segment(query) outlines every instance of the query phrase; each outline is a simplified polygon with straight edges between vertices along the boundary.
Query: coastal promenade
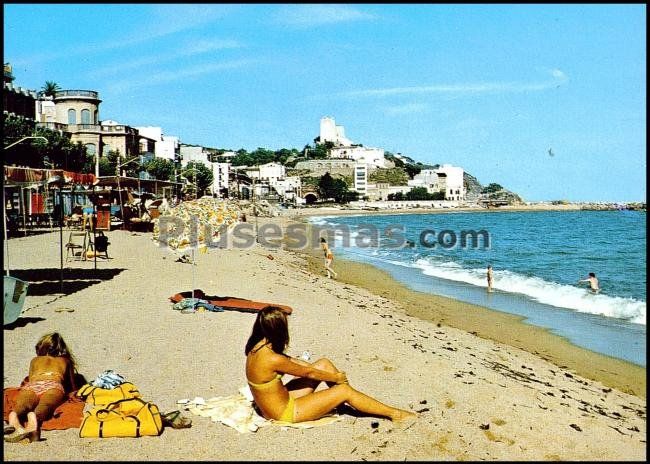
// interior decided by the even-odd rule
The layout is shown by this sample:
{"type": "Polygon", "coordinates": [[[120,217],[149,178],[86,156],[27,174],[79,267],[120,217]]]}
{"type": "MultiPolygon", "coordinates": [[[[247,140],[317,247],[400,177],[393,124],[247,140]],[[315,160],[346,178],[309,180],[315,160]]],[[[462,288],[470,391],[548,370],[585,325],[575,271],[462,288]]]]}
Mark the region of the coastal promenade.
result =
{"type": "MultiPolygon", "coordinates": [[[[496,341],[480,330],[498,331],[515,320],[474,311],[450,299],[431,299],[429,303],[440,310],[438,320],[419,318],[416,310],[385,279],[366,289],[360,274],[372,279],[367,267],[337,261],[341,280],[326,279],[318,253],[288,251],[257,244],[250,249],[214,248],[196,256],[195,282],[206,293],[291,305],[289,355],[297,356],[309,349],[313,360],[326,356],[346,372],[352,386],[394,406],[421,412],[418,422],[406,429],[382,419],[345,414],[342,421],[319,428],[302,430],[269,426],[248,435],[195,415],[191,429],[166,429],[161,436],[132,439],[80,439],[77,429],[43,432],[43,441],[30,444],[4,444],[4,461],[195,460],[642,460],[646,459],[646,425],[645,374],[625,363],[601,364],[601,357],[584,350],[568,351],[563,359],[554,353],[538,352],[526,345],[530,335],[509,331],[514,343],[496,341]],[[451,315],[459,310],[482,326],[474,330],[458,328],[451,315]],[[573,368],[575,355],[599,367],[585,377],[573,368]],[[626,377],[626,386],[612,387],[611,377],[626,377]]],[[[254,314],[227,311],[185,314],[172,310],[168,297],[192,287],[192,265],[175,261],[176,255],[152,242],[151,233],[108,232],[110,260],[87,261],[70,263],[65,272],[64,293],[59,293],[59,236],[56,231],[8,240],[12,272],[32,283],[19,324],[4,329],[4,387],[17,386],[26,374],[36,340],[47,331],[59,331],[74,352],[81,373],[90,379],[111,368],[137,385],[144,399],[155,402],[163,412],[177,409],[177,399],[233,395],[245,384],[243,347],[253,325],[254,314]]],[[[260,224],[270,221],[282,226],[307,214],[327,215],[332,211],[304,208],[273,218],[259,218],[260,224]]]]}

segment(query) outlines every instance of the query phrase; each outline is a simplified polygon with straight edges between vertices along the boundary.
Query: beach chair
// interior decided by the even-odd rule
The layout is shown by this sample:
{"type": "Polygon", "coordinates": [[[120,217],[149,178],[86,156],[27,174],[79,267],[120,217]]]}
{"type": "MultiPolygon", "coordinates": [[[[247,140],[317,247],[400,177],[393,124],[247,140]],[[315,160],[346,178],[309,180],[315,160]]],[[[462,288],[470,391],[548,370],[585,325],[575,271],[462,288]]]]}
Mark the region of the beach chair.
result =
{"type": "Polygon", "coordinates": [[[66,257],[66,262],[73,260],[81,261],[86,259],[86,253],[89,249],[93,249],[92,239],[89,231],[70,231],[69,239],[65,246],[67,250],[66,257]]]}

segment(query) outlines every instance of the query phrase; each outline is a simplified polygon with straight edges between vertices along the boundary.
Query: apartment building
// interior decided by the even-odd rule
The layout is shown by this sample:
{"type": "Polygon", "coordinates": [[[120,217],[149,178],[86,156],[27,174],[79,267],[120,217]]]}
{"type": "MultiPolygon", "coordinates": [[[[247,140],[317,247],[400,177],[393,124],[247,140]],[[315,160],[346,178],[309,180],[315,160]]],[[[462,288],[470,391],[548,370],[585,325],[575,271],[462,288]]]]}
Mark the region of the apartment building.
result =
{"type": "Polygon", "coordinates": [[[425,187],[429,193],[434,193],[444,191],[446,200],[451,200],[464,201],[466,196],[466,188],[464,185],[464,172],[463,168],[450,165],[451,164],[444,164],[435,169],[427,169],[423,170],[412,179],[407,182],[410,187],[425,187]]]}

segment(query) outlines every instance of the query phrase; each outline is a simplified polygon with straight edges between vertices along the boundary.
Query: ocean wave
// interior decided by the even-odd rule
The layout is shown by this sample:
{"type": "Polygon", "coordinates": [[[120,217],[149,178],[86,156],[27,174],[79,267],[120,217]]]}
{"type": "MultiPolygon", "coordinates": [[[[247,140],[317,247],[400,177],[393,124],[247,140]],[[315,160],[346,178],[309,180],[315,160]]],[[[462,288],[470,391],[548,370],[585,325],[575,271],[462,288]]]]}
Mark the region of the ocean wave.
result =
{"type": "MultiPolygon", "coordinates": [[[[621,319],[638,324],[646,325],[646,302],[630,298],[612,296],[601,294],[592,294],[586,289],[547,281],[541,278],[524,276],[507,270],[495,270],[493,288],[505,292],[523,294],[538,302],[552,306],[569,309],[576,311],[621,319]]],[[[434,262],[426,258],[420,258],[413,263],[414,267],[421,269],[423,274],[439,278],[462,282],[483,287],[487,285],[484,269],[466,269],[453,262],[446,261],[434,262]]]]}

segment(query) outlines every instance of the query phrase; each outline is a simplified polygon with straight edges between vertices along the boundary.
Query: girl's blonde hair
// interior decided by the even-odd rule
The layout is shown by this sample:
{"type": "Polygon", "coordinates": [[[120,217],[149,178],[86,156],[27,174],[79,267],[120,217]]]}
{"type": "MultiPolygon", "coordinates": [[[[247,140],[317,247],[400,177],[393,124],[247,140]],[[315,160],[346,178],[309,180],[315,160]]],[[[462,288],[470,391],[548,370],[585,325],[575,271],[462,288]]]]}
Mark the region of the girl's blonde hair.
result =
{"type": "Polygon", "coordinates": [[[77,371],[76,361],[72,353],[63,339],[61,335],[57,332],[53,332],[44,335],[39,339],[35,346],[35,351],[38,356],[46,356],[63,357],[68,358],[73,368],[73,372],[77,371]]]}

